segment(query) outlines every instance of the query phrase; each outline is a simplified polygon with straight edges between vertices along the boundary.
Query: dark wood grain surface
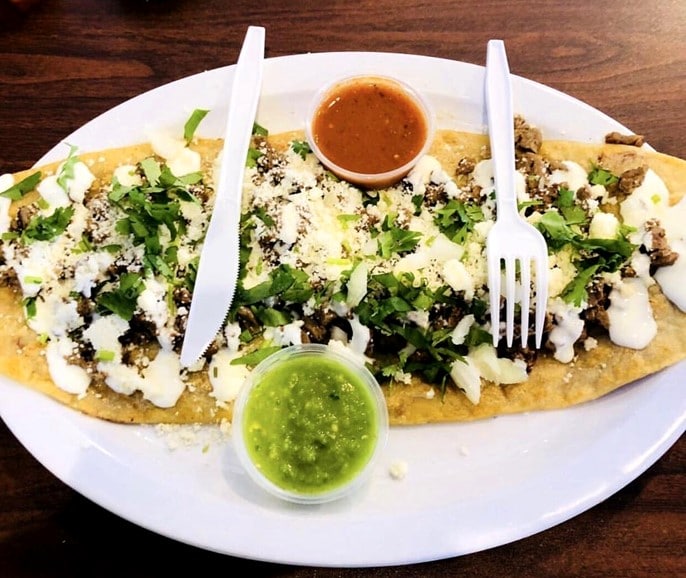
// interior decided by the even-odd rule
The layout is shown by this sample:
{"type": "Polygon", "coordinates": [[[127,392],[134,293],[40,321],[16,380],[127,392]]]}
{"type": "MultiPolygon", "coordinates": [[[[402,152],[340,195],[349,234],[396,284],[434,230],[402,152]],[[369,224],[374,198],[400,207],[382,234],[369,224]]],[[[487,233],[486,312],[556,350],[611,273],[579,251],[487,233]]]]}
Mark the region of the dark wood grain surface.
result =
{"type": "MultiPolygon", "coordinates": [[[[659,151],[686,158],[686,3],[679,0],[537,1],[376,0],[323,2],[271,0],[42,0],[25,12],[0,0],[0,173],[27,168],[64,137],[95,116],[137,94],[173,80],[235,61],[247,24],[267,27],[267,57],[309,52],[360,50],[416,53],[484,64],[486,40],[495,36],[506,40],[512,71],[580,98],[645,136],[659,151]]],[[[491,550],[462,557],[407,566],[366,569],[302,568],[243,560],[201,550],[148,532],[97,506],[54,478],[0,422],[0,576],[176,576],[183,567],[196,574],[215,570],[234,577],[252,573],[268,576],[541,576],[594,577],[686,576],[686,442],[682,437],[652,468],[601,504],[552,529],[491,550]]]]}

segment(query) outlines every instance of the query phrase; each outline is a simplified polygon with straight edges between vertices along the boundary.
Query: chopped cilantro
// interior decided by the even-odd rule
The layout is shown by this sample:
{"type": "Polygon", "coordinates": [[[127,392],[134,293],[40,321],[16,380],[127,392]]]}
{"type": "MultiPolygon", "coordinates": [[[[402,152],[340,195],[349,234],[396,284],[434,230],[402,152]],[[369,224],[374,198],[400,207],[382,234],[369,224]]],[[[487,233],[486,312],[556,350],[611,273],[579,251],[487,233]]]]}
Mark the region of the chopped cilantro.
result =
{"type": "Polygon", "coordinates": [[[264,153],[252,147],[250,147],[247,152],[246,165],[249,168],[253,168],[257,166],[257,160],[262,157],[264,153]]]}
{"type": "Polygon", "coordinates": [[[388,259],[394,254],[400,254],[411,251],[416,247],[422,237],[421,233],[409,230],[403,229],[392,224],[390,215],[387,215],[382,225],[382,232],[377,236],[378,252],[384,259],[388,259]]]}
{"type": "Polygon", "coordinates": [[[611,173],[611,172],[598,166],[594,166],[588,175],[588,181],[592,184],[597,185],[601,185],[606,187],[616,183],[619,181],[619,178],[611,173]]]}
{"type": "Polygon", "coordinates": [[[269,356],[281,349],[279,346],[266,346],[237,358],[232,359],[230,363],[232,365],[243,365],[254,366],[258,364],[269,356]]]}
{"type": "Polygon", "coordinates": [[[70,206],[68,207],[59,207],[50,215],[46,217],[39,215],[34,216],[22,233],[21,237],[24,242],[29,243],[33,241],[48,241],[61,234],[67,227],[74,213],[74,208],[70,206]]]}
{"type": "Polygon", "coordinates": [[[26,194],[34,190],[40,180],[42,175],[40,171],[28,176],[19,182],[0,193],[0,197],[4,197],[13,200],[19,200],[26,194]]]}
{"type": "Polygon", "coordinates": [[[188,143],[192,140],[196,130],[200,123],[210,111],[202,109],[195,109],[192,113],[189,118],[186,122],[184,126],[184,140],[188,143]]]}
{"type": "Polygon", "coordinates": [[[600,267],[600,264],[595,264],[577,273],[574,279],[567,284],[560,295],[564,301],[570,303],[579,308],[588,298],[587,287],[600,267]]]}
{"type": "Polygon", "coordinates": [[[305,161],[307,154],[311,153],[312,151],[310,147],[308,142],[301,140],[295,140],[291,142],[291,147],[295,153],[297,153],[305,161]]]}
{"type": "Polygon", "coordinates": [[[57,178],[58,185],[66,192],[68,192],[67,181],[74,179],[74,168],[79,159],[76,155],[77,147],[73,145],[70,145],[70,151],[68,157],[64,163],[60,172],[57,178]]]}
{"type": "Polygon", "coordinates": [[[261,206],[256,206],[253,211],[253,214],[258,218],[268,227],[274,227],[275,223],[274,219],[267,213],[265,208],[261,206]]]}
{"type": "Polygon", "coordinates": [[[24,308],[26,318],[31,319],[35,317],[37,312],[36,297],[28,297],[23,299],[22,304],[24,308]]]}
{"type": "Polygon", "coordinates": [[[253,124],[252,134],[256,136],[261,136],[266,137],[269,133],[267,129],[259,124],[255,122],[253,124]]]}
{"type": "Polygon", "coordinates": [[[141,161],[139,165],[146,179],[151,187],[152,187],[158,184],[162,171],[159,163],[154,159],[155,158],[150,157],[141,161]]]}
{"type": "Polygon", "coordinates": [[[143,280],[140,274],[134,273],[123,273],[119,280],[119,286],[114,290],[102,292],[96,296],[96,303],[102,312],[108,311],[117,315],[127,321],[130,321],[136,309],[138,297],[144,288],[143,280]]]}
{"type": "Polygon", "coordinates": [[[303,271],[295,269],[288,265],[282,264],[271,273],[269,279],[247,290],[239,286],[234,306],[255,304],[270,297],[281,296],[285,301],[300,303],[307,301],[313,292],[309,284],[308,274],[303,271]]]}
{"type": "Polygon", "coordinates": [[[455,243],[463,243],[467,234],[473,230],[475,224],[484,220],[482,208],[477,203],[464,203],[455,199],[451,199],[444,207],[436,210],[436,215],[434,221],[439,230],[455,243]]]}

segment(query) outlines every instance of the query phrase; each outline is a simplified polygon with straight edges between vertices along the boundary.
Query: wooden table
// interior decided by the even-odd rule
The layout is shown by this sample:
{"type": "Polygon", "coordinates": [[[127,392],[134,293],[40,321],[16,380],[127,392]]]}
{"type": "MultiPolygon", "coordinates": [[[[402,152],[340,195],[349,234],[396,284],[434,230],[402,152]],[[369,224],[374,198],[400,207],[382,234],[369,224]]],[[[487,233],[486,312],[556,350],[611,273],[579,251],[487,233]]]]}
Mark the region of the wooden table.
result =
{"type": "MultiPolygon", "coordinates": [[[[307,52],[362,50],[416,53],[484,64],[486,39],[501,36],[507,43],[512,71],[578,97],[643,134],[656,149],[686,158],[686,3],[675,0],[547,1],[362,0],[357,2],[180,0],[43,0],[24,13],[2,7],[0,19],[0,173],[26,168],[65,136],[100,113],[148,89],[200,71],[233,63],[248,24],[266,26],[268,57],[307,52]]],[[[561,525],[508,545],[462,557],[404,567],[361,570],[300,568],[235,559],[177,543],[140,528],[99,507],[61,483],[39,464],[1,423],[0,428],[0,575],[10,578],[27,576],[172,576],[182,566],[197,572],[216,567],[229,576],[255,571],[267,576],[533,576],[686,576],[686,441],[683,437],[644,474],[604,502],[561,525]]]]}

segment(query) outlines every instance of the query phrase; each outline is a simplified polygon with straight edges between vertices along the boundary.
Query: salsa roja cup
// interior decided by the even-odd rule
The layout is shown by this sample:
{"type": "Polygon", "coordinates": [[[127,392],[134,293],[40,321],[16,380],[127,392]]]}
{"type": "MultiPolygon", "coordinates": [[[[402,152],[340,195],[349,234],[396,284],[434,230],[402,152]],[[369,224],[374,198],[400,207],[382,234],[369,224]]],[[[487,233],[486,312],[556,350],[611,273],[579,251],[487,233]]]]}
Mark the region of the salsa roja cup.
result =
{"type": "Polygon", "coordinates": [[[392,185],[402,179],[428,150],[434,133],[433,113],[427,101],[409,85],[394,78],[375,75],[358,75],[341,79],[325,86],[317,93],[311,104],[306,124],[306,134],[310,147],[322,164],[338,177],[354,184],[373,189],[392,185]]]}

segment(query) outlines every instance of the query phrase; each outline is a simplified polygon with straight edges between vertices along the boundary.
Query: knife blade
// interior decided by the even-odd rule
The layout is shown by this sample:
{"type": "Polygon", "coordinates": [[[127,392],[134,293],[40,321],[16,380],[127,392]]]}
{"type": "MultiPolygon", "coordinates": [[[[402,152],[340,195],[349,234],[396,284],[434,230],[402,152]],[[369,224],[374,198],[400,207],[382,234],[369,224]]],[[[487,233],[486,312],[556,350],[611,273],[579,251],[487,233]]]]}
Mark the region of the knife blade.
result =
{"type": "Polygon", "coordinates": [[[213,210],[202,248],[180,359],[182,366],[187,367],[195,363],[207,349],[220,330],[234,298],[239,270],[239,229],[241,210],[242,187],[247,154],[260,95],[264,54],[265,28],[251,25],[247,31],[235,69],[231,90],[217,185],[213,210]]]}

